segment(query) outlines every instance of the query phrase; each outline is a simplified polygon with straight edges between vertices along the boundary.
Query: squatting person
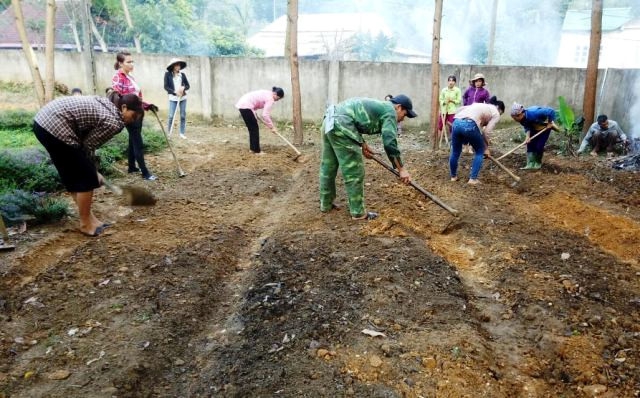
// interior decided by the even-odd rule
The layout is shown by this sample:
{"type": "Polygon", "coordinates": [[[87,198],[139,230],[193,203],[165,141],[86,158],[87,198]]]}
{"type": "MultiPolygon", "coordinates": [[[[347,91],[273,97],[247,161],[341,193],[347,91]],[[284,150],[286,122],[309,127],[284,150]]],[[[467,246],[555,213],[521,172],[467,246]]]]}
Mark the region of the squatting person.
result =
{"type": "Polygon", "coordinates": [[[619,142],[625,147],[629,142],[626,135],[619,126],[617,122],[608,118],[607,115],[602,114],[597,117],[597,121],[591,125],[580,146],[577,153],[583,153],[586,149],[587,145],[591,145],[592,150],[589,155],[596,156],[603,149],[605,149],[608,157],[612,157],[615,147],[619,142]]]}
{"type": "Polygon", "coordinates": [[[325,212],[339,208],[334,202],[336,195],[335,179],[339,167],[345,183],[348,199],[349,210],[353,220],[372,219],[377,217],[376,213],[366,211],[364,203],[364,163],[363,156],[369,158],[374,154],[363,138],[364,134],[381,134],[385,152],[394,168],[398,170],[401,181],[408,184],[411,180],[410,174],[404,168],[397,142],[397,125],[406,117],[413,118],[417,116],[413,110],[411,100],[406,95],[398,95],[387,101],[364,98],[352,98],[336,105],[329,106],[325,113],[323,123],[323,145],[320,169],[320,211],[325,212]]]}

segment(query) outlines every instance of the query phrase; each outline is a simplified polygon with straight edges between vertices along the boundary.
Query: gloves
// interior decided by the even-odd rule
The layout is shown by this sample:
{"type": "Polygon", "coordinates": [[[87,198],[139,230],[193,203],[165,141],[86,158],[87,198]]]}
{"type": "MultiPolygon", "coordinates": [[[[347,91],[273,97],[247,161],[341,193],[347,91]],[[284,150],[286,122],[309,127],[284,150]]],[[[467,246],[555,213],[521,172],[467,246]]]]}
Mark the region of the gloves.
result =
{"type": "Polygon", "coordinates": [[[156,113],[159,109],[156,105],[152,104],[148,104],[147,109],[148,110],[154,113],[156,113]]]}

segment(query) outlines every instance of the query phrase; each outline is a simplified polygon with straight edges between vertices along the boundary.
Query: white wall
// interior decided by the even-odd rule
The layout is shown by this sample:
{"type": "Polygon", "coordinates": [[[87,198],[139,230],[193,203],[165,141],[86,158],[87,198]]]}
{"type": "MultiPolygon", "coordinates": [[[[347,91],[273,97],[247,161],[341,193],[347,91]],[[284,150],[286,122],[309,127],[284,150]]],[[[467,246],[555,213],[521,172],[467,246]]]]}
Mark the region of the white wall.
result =
{"type": "MultiPolygon", "coordinates": [[[[425,126],[429,123],[431,79],[430,64],[422,64],[320,61],[300,60],[300,69],[303,119],[319,122],[330,99],[340,101],[357,95],[381,99],[387,94],[405,94],[411,97],[419,117],[408,121],[407,126],[425,126]]],[[[273,115],[276,120],[291,120],[291,87],[288,61],[281,59],[184,57],[188,65],[185,71],[192,87],[188,94],[188,109],[190,113],[199,114],[206,118],[217,117],[236,120],[239,116],[234,106],[239,97],[247,91],[281,86],[285,91],[285,98],[274,107],[273,115]]],[[[479,72],[485,75],[489,90],[503,100],[508,108],[514,100],[527,106],[534,105],[557,107],[557,96],[564,96],[577,114],[581,115],[585,70],[569,68],[443,65],[441,71],[443,87],[449,74],[458,76],[458,84],[464,91],[470,77],[479,72]]],[[[628,111],[640,94],[630,89],[640,78],[640,69],[608,69],[603,86],[604,70],[599,72],[598,94],[602,94],[598,107],[599,111],[620,122],[625,129],[629,130],[631,117],[628,111]]],[[[135,67],[134,73],[143,90],[144,99],[159,106],[162,111],[168,109],[167,96],[163,88],[163,78],[166,65],[172,56],[134,54],[135,67]]],[[[88,88],[83,74],[80,54],[72,52],[56,52],[56,80],[70,87],[79,87],[88,94],[88,88]]],[[[1,50],[0,57],[6,62],[0,80],[30,83],[32,76],[20,50],[1,50]]],[[[115,54],[97,53],[96,57],[98,94],[102,95],[110,84],[114,71],[115,54]]],[[[45,65],[43,55],[39,53],[41,65],[45,65]]],[[[509,119],[508,112],[502,118],[509,119]]]]}

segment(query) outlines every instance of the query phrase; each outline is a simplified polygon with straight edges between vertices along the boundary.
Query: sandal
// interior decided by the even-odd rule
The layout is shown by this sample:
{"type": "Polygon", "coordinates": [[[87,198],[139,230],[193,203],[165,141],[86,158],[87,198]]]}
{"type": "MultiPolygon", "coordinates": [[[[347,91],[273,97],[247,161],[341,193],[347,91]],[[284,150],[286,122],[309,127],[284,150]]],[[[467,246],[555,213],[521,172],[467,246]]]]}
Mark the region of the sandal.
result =
{"type": "Polygon", "coordinates": [[[352,220],[371,220],[375,219],[379,216],[378,213],[372,212],[366,212],[364,215],[360,216],[351,216],[352,220]]]}
{"type": "Polygon", "coordinates": [[[102,226],[98,226],[95,230],[94,233],[88,233],[80,230],[79,232],[88,237],[97,237],[103,233],[106,227],[104,225],[100,225],[102,226]]]}

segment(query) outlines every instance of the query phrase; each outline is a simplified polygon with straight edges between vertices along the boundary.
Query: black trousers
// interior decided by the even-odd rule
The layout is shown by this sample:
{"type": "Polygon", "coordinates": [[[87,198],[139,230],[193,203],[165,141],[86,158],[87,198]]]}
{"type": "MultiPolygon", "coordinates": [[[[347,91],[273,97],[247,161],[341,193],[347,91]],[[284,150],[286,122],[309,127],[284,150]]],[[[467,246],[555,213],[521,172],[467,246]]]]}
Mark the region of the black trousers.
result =
{"type": "Polygon", "coordinates": [[[252,109],[239,109],[240,113],[247,127],[249,134],[249,138],[250,150],[257,153],[262,151],[260,149],[259,136],[259,127],[258,122],[254,113],[252,109]]]}
{"type": "Polygon", "coordinates": [[[143,117],[140,120],[127,127],[129,137],[128,146],[128,172],[134,172],[140,170],[144,178],[150,176],[150,173],[146,166],[144,159],[144,154],[142,132],[143,117]],[[136,168],[136,161],[138,166],[136,168]]]}

